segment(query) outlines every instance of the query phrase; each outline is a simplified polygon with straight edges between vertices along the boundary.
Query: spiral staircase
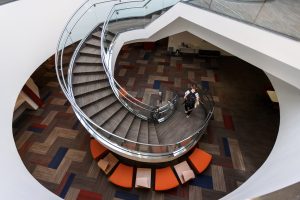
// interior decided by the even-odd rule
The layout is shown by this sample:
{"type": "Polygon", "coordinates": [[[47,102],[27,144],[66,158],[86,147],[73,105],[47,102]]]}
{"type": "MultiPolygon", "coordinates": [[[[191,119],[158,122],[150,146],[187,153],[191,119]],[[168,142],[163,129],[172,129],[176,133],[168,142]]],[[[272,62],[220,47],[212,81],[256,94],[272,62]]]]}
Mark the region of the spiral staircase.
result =
{"type": "Polygon", "coordinates": [[[96,22],[94,27],[87,33],[85,38],[81,39],[70,61],[66,61],[64,55],[64,50],[69,44],[74,42],[74,36],[77,30],[79,31],[80,20],[84,20],[88,13],[94,12],[106,2],[92,2],[88,1],[86,6],[82,6],[77,12],[81,16],[74,15],[66,26],[58,44],[56,56],[56,67],[58,79],[62,89],[67,98],[70,102],[75,113],[82,124],[95,139],[112,151],[120,155],[130,159],[145,162],[163,162],[172,160],[184,154],[194,146],[205,132],[208,122],[212,115],[214,107],[212,97],[207,93],[201,93],[201,98],[203,102],[201,109],[204,113],[203,120],[199,120],[198,126],[195,131],[189,134],[189,136],[173,143],[168,144],[164,142],[159,142],[158,132],[165,130],[171,130],[170,121],[172,121],[172,116],[177,114],[176,105],[180,99],[175,92],[173,97],[166,104],[159,106],[147,105],[129,94],[114,78],[111,62],[115,40],[120,34],[129,30],[143,28],[163,14],[179,1],[162,1],[149,0],[145,1],[121,2],[114,5],[105,22],[96,22]]]}
{"type": "MultiPolygon", "coordinates": [[[[86,41],[80,51],[75,62],[72,81],[73,92],[76,102],[83,112],[92,120],[104,129],[121,137],[130,140],[148,144],[159,144],[154,123],[140,118],[123,106],[114,93],[111,87],[107,76],[101,63],[100,50],[100,31],[97,31],[90,36],[91,38],[86,41]]],[[[123,141],[116,138],[112,138],[116,143],[121,144],[123,141]]],[[[105,135],[109,138],[110,138],[110,135],[105,135]]]]}

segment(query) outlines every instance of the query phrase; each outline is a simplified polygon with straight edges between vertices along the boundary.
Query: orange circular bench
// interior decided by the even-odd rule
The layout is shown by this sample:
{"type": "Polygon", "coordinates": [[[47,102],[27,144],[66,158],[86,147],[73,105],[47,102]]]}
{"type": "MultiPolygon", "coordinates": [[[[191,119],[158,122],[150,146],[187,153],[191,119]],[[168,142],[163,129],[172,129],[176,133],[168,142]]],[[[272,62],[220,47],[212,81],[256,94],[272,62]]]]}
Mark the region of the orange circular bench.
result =
{"type": "Polygon", "coordinates": [[[90,142],[90,149],[93,159],[95,159],[95,160],[104,155],[108,150],[103,146],[96,140],[95,139],[91,139],[90,142]]]}
{"type": "Polygon", "coordinates": [[[109,181],[116,185],[126,188],[132,188],[133,184],[132,182],[133,178],[133,167],[125,165],[121,163],[120,163],[116,169],[114,170],[113,174],[109,177],[109,181]]]}
{"type": "Polygon", "coordinates": [[[180,184],[179,183],[176,177],[171,168],[172,167],[165,167],[167,168],[157,169],[156,168],[155,181],[155,190],[158,191],[162,191],[171,189],[176,187],[180,184]]]}
{"type": "MultiPolygon", "coordinates": [[[[155,191],[163,191],[175,188],[180,185],[179,181],[170,166],[163,168],[159,169],[155,169],[155,182],[154,187],[155,191]]],[[[113,172],[109,178],[109,181],[118,186],[131,189],[133,186],[133,179],[134,167],[130,166],[120,163],[113,172]]],[[[212,155],[209,154],[202,150],[195,148],[195,149],[188,159],[190,164],[194,167],[197,173],[201,173],[207,168],[210,163],[212,159],[212,155]]],[[[185,161],[174,166],[177,174],[182,184],[195,177],[193,172],[189,167],[187,162],[185,161]],[[187,176],[187,180],[184,180],[185,176],[182,171],[189,172],[191,176],[187,176]],[[184,166],[181,166],[184,162],[184,166]],[[183,167],[184,170],[180,169],[183,167]]],[[[103,146],[95,139],[91,139],[90,143],[90,147],[91,153],[94,159],[97,159],[103,156],[108,150],[103,146]]],[[[147,186],[145,187],[144,182],[141,186],[141,184],[144,180],[139,184],[137,184],[137,187],[150,188],[151,188],[151,170],[148,169],[148,180],[147,186]],[[150,177],[149,175],[150,171],[150,177]]],[[[107,160],[107,157],[113,156],[110,152],[106,158],[100,159],[100,161],[107,160]]],[[[141,176],[137,174],[137,178],[141,178],[141,176]]],[[[110,166],[112,170],[116,167],[110,166]]],[[[115,160],[116,164],[118,163],[118,160],[115,160]]],[[[107,174],[111,172],[107,172],[103,171],[107,174]]],[[[142,178],[145,178],[143,174],[142,178]]]]}
{"type": "Polygon", "coordinates": [[[209,154],[204,151],[197,148],[195,148],[194,152],[189,156],[189,160],[197,171],[199,173],[203,172],[206,169],[210,163],[212,159],[212,155],[209,154]]]}

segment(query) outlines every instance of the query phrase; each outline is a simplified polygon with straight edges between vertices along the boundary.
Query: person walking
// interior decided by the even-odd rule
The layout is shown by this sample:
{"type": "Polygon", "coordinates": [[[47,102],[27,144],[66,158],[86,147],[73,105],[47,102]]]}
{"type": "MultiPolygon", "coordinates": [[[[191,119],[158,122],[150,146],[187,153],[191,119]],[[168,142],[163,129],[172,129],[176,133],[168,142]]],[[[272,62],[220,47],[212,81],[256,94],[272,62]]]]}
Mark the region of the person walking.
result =
{"type": "Polygon", "coordinates": [[[189,118],[192,111],[195,108],[199,105],[199,100],[200,102],[198,91],[197,93],[197,88],[196,84],[193,84],[190,89],[185,92],[184,99],[184,104],[185,108],[186,118],[189,118]]]}

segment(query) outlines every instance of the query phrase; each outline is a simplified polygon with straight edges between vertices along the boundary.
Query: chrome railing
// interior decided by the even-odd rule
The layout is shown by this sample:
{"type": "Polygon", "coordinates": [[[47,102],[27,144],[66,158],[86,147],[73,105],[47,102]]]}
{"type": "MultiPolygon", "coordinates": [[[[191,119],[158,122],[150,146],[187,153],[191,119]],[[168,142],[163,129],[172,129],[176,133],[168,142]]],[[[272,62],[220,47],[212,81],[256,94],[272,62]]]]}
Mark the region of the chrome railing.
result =
{"type": "MultiPolygon", "coordinates": [[[[77,104],[74,97],[72,89],[72,79],[73,67],[77,56],[83,44],[88,37],[99,25],[103,23],[103,20],[95,18],[96,13],[101,10],[101,6],[107,4],[117,2],[116,0],[96,2],[96,1],[88,0],[81,6],[68,22],[63,31],[59,40],[55,57],[56,70],[59,83],[64,93],[71,104],[75,114],[83,125],[91,135],[111,150],[121,155],[131,159],[150,162],[160,162],[174,159],[186,152],[196,144],[200,138],[205,132],[208,122],[212,115],[214,106],[211,96],[207,94],[202,95],[203,103],[202,108],[206,110],[206,116],[204,121],[199,121],[199,128],[187,138],[185,138],[175,143],[165,144],[149,144],[133,141],[114,134],[104,129],[88,117],[77,104]],[[80,41],[70,61],[68,58],[70,53],[67,47],[77,41],[80,41]],[[89,30],[85,30],[87,26],[89,30]]],[[[120,99],[123,105],[133,103],[127,107],[131,107],[140,107],[152,109],[152,118],[163,121],[167,119],[172,113],[173,109],[175,109],[178,98],[177,94],[166,104],[158,108],[152,106],[146,107],[143,102],[136,103],[136,99],[128,94],[114,79],[112,75],[111,69],[108,65],[104,67],[106,73],[110,76],[109,80],[116,95],[120,99]]],[[[100,49],[104,51],[102,44],[100,49]]],[[[132,110],[137,110],[136,108],[132,110]]]]}
{"type": "Polygon", "coordinates": [[[146,28],[144,27],[153,21],[148,17],[152,17],[155,12],[157,18],[157,15],[162,14],[162,10],[166,12],[166,8],[170,7],[180,1],[178,0],[136,0],[129,2],[121,2],[114,5],[109,13],[107,18],[102,27],[101,40],[101,54],[103,66],[108,76],[112,88],[119,101],[130,111],[142,119],[154,121],[159,123],[164,121],[171,116],[175,109],[178,96],[174,94],[174,98],[169,100],[167,104],[161,107],[146,104],[138,100],[125,90],[114,78],[112,67],[112,55],[113,45],[115,40],[119,34],[133,29],[146,28]],[[126,25],[126,21],[132,23],[126,25]],[[133,18],[135,22],[130,21],[133,18]]]}

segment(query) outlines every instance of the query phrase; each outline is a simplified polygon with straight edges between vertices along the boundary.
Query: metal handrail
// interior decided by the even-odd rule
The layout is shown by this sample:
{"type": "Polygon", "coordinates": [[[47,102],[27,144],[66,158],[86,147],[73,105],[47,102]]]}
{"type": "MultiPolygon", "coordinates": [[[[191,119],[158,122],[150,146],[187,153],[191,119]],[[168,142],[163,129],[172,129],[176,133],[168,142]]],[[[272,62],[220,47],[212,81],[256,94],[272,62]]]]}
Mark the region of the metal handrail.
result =
{"type": "MultiPolygon", "coordinates": [[[[110,20],[110,19],[115,12],[119,11],[119,9],[115,10],[117,9],[114,8],[121,4],[124,4],[124,2],[120,2],[122,3],[115,4],[112,8],[108,15],[107,19],[104,23],[102,27],[101,40],[101,50],[102,62],[106,68],[108,68],[106,65],[106,59],[107,61],[104,45],[104,40],[106,32],[107,27],[110,20]]],[[[206,119],[205,118],[204,122],[197,131],[196,131],[188,137],[174,144],[165,144],[168,145],[177,145],[181,143],[186,140],[190,139],[202,130],[211,117],[213,113],[214,107],[214,103],[212,99],[213,98],[209,98],[212,100],[211,107],[213,108],[209,112],[206,119]]],[[[111,53],[110,53],[113,47],[113,45],[117,36],[118,36],[118,33],[117,33],[111,42],[111,44],[108,50],[109,60],[111,57],[111,53]]],[[[151,0],[149,0],[142,6],[138,8],[141,8],[148,4],[151,0]]],[[[131,8],[124,8],[121,10],[129,9],[131,8]]],[[[145,2],[143,1],[133,1],[136,2],[145,2]]],[[[131,27],[130,30],[133,30],[131,27]]],[[[123,32],[127,31],[125,30],[126,31],[121,31],[123,32]]],[[[164,105],[167,106],[168,104],[164,105]]],[[[135,8],[137,8],[136,6],[135,8]]]]}
{"type": "MultiPolygon", "coordinates": [[[[69,32],[68,27],[71,21],[80,9],[81,9],[90,1],[87,0],[72,16],[69,20],[62,33],[59,39],[55,56],[55,62],[57,75],[59,83],[62,89],[68,100],[69,100],[76,115],[83,124],[89,131],[90,133],[98,138],[100,137],[105,141],[110,143],[114,148],[133,153],[140,156],[142,155],[155,157],[164,156],[169,156],[174,154],[177,152],[184,151],[197,138],[202,137],[200,133],[207,125],[212,113],[211,110],[204,121],[201,125],[199,129],[187,138],[183,139],[179,142],[167,144],[148,144],[140,142],[133,141],[119,136],[112,133],[104,129],[98,125],[85,114],[77,104],[75,100],[72,88],[72,72],[76,57],[82,45],[85,41],[92,31],[81,41],[75,50],[70,63],[68,71],[68,75],[67,80],[65,79],[63,62],[64,50],[66,46],[69,39],[71,39],[72,33],[71,31],[75,28],[77,24],[82,18],[94,5],[118,0],[112,0],[93,4],[81,15],[71,27],[72,27],[69,32]],[[126,142],[149,148],[150,147],[166,147],[167,151],[159,153],[138,151],[122,146],[112,141],[105,136],[103,136],[99,130],[107,134],[111,137],[121,140],[126,143],[126,142]],[[196,137],[195,139],[182,146],[182,142],[183,143],[194,137],[196,137]],[[172,151],[168,151],[171,147],[172,151]]],[[[165,109],[169,104],[167,104],[163,106],[162,105],[161,109],[165,109]]],[[[171,101],[176,101],[174,97],[171,101]]],[[[103,46],[101,45],[101,51],[103,46]]],[[[105,70],[110,71],[104,68],[105,70]]]]}
{"type": "MultiPolygon", "coordinates": [[[[102,27],[101,40],[101,53],[103,66],[108,75],[111,80],[110,81],[112,88],[115,94],[119,100],[126,108],[140,117],[147,120],[152,120],[150,116],[153,116],[157,110],[161,110],[164,107],[168,107],[168,104],[162,106],[162,107],[158,108],[144,103],[138,100],[123,89],[121,85],[114,79],[114,77],[108,67],[106,61],[111,59],[111,55],[112,54],[108,53],[108,58],[106,53],[105,52],[104,43],[106,32],[107,27],[113,14],[119,12],[120,10],[124,10],[136,8],[143,8],[148,5],[151,0],[138,0],[134,1],[127,2],[129,3],[143,3],[143,5],[142,6],[138,6],[127,8],[115,9],[120,5],[128,3],[126,2],[121,2],[114,5],[110,11],[107,18],[102,27]],[[116,85],[124,91],[126,92],[126,95],[122,97],[129,101],[133,105],[138,107],[145,111],[149,111],[148,116],[143,115],[139,114],[129,106],[121,99],[120,100],[119,93],[120,91],[115,87],[116,85]],[[130,100],[135,98],[135,101],[130,100]],[[135,103],[139,101],[139,104],[135,103]]],[[[111,42],[111,44],[113,44],[116,38],[120,32],[119,32],[115,34],[115,36],[111,42]]],[[[170,100],[172,102],[176,102],[177,100],[176,101],[177,96],[175,94],[174,99],[170,100]]],[[[113,49],[113,45],[110,45],[109,49],[113,49]]],[[[134,30],[131,27],[130,30],[134,30]]],[[[158,122],[160,122],[159,119],[158,122]]]]}
{"type": "MultiPolygon", "coordinates": [[[[101,40],[101,52],[102,62],[105,69],[108,73],[109,75],[110,73],[110,78],[112,78],[113,82],[114,83],[121,88],[122,88],[119,83],[115,80],[113,75],[112,75],[110,70],[108,68],[106,64],[105,59],[106,56],[104,52],[105,52],[104,45],[103,45],[104,43],[103,38],[105,38],[105,31],[110,20],[110,18],[113,14],[115,11],[115,7],[119,6],[120,5],[128,3],[129,2],[121,2],[116,4],[115,4],[110,11],[105,22],[104,23],[102,27],[101,40]]],[[[144,103],[139,101],[143,106],[151,108],[149,109],[145,108],[138,105],[137,106],[142,108],[143,109],[150,111],[154,109],[155,107],[144,103]]],[[[138,0],[134,1],[130,1],[129,3],[138,3],[148,1],[144,4],[148,4],[151,0],[138,0]]],[[[137,99],[131,95],[127,92],[128,96],[129,96],[134,99],[137,99]]],[[[116,37],[113,38],[113,39],[114,40],[116,37]]],[[[135,104],[135,103],[131,101],[131,102],[135,104]]],[[[117,32],[116,36],[118,34],[117,32]]],[[[137,8],[136,6],[135,8],[137,8]]]]}

